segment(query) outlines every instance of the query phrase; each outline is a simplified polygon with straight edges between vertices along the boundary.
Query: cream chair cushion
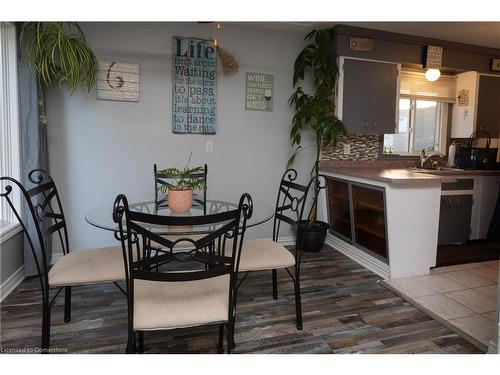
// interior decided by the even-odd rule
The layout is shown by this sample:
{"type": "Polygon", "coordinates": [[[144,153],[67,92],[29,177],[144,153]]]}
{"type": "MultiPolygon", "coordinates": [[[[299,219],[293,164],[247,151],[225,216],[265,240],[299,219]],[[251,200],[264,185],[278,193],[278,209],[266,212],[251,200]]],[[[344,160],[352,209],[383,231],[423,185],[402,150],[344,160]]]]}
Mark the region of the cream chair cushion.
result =
{"type": "Polygon", "coordinates": [[[65,286],[111,282],[117,282],[125,280],[124,264],[121,245],[114,247],[109,247],[74,251],[62,257],[49,271],[49,286],[65,286]]]}
{"type": "Polygon", "coordinates": [[[229,275],[222,275],[217,277],[200,280],[179,282],[160,282],[135,279],[134,284],[134,330],[153,330],[182,328],[221,322],[228,320],[229,298],[229,275]]]}
{"type": "MultiPolygon", "coordinates": [[[[241,256],[239,270],[243,272],[250,271],[267,270],[285,268],[295,265],[295,259],[292,253],[282,245],[274,241],[270,240],[256,239],[258,240],[244,240],[241,252],[241,256]]],[[[228,256],[232,254],[233,246],[233,240],[226,240],[225,254],[228,256]]]]}

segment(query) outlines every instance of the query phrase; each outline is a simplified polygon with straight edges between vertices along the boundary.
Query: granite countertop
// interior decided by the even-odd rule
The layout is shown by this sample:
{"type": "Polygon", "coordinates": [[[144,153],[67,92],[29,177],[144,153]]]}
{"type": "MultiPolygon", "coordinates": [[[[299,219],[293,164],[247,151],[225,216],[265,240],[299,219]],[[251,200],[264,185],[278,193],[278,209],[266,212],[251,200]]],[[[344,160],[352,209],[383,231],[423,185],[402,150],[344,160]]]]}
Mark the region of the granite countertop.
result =
{"type": "Polygon", "coordinates": [[[330,173],[353,177],[370,180],[394,184],[431,184],[456,181],[456,176],[430,174],[426,173],[414,172],[409,169],[379,168],[367,168],[359,167],[355,168],[337,167],[322,167],[321,172],[326,173],[330,173]]]}
{"type": "Polygon", "coordinates": [[[455,182],[458,177],[477,176],[500,176],[500,170],[451,170],[441,171],[435,170],[423,171],[415,168],[415,161],[382,161],[378,160],[368,161],[344,161],[322,160],[320,170],[324,173],[330,173],[393,184],[428,184],[448,182],[455,182]]]}

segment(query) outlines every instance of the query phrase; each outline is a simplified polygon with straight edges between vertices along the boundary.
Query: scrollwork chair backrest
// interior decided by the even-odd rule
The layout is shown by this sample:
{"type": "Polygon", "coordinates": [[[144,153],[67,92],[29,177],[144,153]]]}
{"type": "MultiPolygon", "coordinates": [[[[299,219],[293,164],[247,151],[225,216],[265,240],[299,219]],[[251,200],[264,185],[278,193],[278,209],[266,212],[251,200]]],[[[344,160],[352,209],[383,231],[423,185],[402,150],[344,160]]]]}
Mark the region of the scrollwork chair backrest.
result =
{"type": "Polygon", "coordinates": [[[126,196],[122,194],[118,195],[114,202],[113,219],[118,225],[119,230],[117,236],[121,240],[122,246],[129,306],[129,320],[133,312],[134,279],[175,282],[198,280],[228,274],[230,275],[230,306],[232,306],[235,295],[237,276],[240,261],[242,244],[246,228],[246,222],[251,217],[253,209],[252,198],[246,193],[240,197],[238,208],[228,211],[208,215],[194,216],[164,216],[138,212],[130,210],[126,196]],[[201,237],[191,238],[187,235],[183,238],[172,240],[154,232],[155,228],[190,227],[198,226],[211,229],[201,237]],[[208,269],[184,270],[180,273],[178,269],[164,269],[174,263],[185,263],[187,262],[198,262],[209,265],[208,269]],[[165,251],[158,255],[151,256],[148,244],[152,241],[159,243],[165,251]],[[232,238],[232,257],[224,250],[227,238],[232,238]],[[189,242],[190,246],[186,247],[185,242],[189,242]]]}
{"type": "Polygon", "coordinates": [[[278,242],[281,225],[281,222],[285,222],[295,229],[297,229],[299,223],[310,218],[312,211],[317,203],[317,197],[320,191],[326,187],[326,180],[323,175],[319,175],[312,178],[306,185],[300,184],[296,182],[298,174],[295,169],[290,168],[284,172],[280,184],[276,204],[273,228],[273,240],[278,242]],[[312,198],[312,202],[308,202],[308,197],[312,198]]]}
{"type": "Polygon", "coordinates": [[[69,243],[66,222],[60,198],[55,183],[47,171],[40,169],[34,169],[28,175],[28,179],[33,185],[30,189],[26,189],[20,182],[10,177],[1,177],[2,187],[1,197],[6,199],[15,216],[22,228],[27,240],[34,259],[35,265],[42,284],[42,290],[48,289],[48,272],[50,261],[48,255],[48,241],[57,231],[61,246],[64,255],[69,252],[69,243]],[[19,207],[16,207],[13,199],[14,193],[14,187],[20,192],[22,206],[27,209],[28,214],[24,219],[19,207]],[[32,224],[34,231],[29,230],[32,224]]]}

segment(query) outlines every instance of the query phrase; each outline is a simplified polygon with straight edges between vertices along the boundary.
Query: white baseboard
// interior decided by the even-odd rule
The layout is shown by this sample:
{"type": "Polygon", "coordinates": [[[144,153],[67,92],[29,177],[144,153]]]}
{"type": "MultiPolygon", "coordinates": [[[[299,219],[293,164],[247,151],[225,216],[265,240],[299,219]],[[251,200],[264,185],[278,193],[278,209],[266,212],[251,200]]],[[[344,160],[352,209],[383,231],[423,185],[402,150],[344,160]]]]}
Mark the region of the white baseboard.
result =
{"type": "Polygon", "coordinates": [[[52,255],[50,264],[53,265],[61,258],[64,256],[63,253],[53,253],[52,255]]]}
{"type": "Polygon", "coordinates": [[[17,270],[6,280],[1,284],[0,289],[0,302],[4,300],[24,279],[25,278],[24,269],[24,265],[17,270]]]}
{"type": "Polygon", "coordinates": [[[364,267],[380,276],[385,279],[388,279],[390,276],[390,270],[388,265],[373,257],[361,250],[352,245],[329,233],[327,233],[326,243],[335,249],[353,260],[364,267]]]}

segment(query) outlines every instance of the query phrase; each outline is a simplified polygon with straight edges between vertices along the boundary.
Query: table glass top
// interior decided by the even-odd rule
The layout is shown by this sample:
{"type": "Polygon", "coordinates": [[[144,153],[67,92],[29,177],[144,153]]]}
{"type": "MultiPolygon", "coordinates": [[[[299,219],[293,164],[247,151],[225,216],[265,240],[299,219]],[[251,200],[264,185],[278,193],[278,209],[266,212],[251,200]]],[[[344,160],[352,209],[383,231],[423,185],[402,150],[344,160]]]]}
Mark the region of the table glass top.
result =
{"type": "MultiPolygon", "coordinates": [[[[204,215],[203,208],[198,206],[191,207],[191,210],[185,213],[173,213],[168,206],[159,207],[156,211],[154,201],[142,201],[135,203],[129,203],[129,210],[134,211],[155,214],[166,216],[200,216],[204,215]]],[[[90,224],[99,228],[112,231],[118,231],[118,226],[113,220],[112,216],[113,208],[112,203],[96,208],[88,212],[85,219],[90,224]]],[[[181,235],[197,233],[207,233],[218,228],[211,225],[179,226],[167,226],[149,225],[148,229],[153,232],[162,235],[171,234],[181,235]]],[[[273,217],[273,209],[268,205],[253,201],[253,212],[251,217],[247,222],[247,228],[263,223],[269,220],[273,217]]],[[[207,214],[223,212],[236,209],[238,206],[238,201],[214,200],[207,200],[207,214]]]]}

